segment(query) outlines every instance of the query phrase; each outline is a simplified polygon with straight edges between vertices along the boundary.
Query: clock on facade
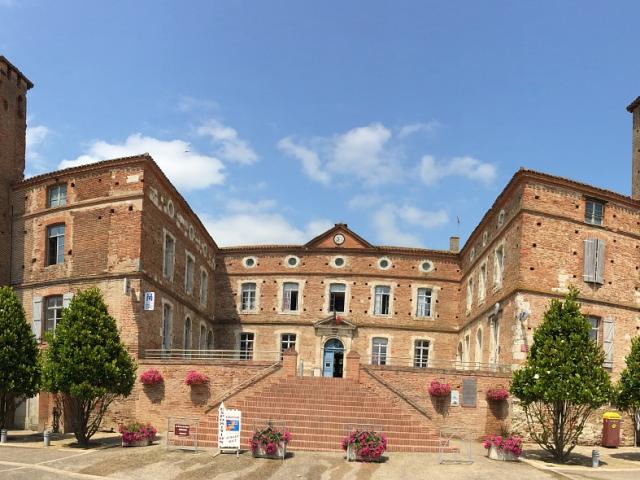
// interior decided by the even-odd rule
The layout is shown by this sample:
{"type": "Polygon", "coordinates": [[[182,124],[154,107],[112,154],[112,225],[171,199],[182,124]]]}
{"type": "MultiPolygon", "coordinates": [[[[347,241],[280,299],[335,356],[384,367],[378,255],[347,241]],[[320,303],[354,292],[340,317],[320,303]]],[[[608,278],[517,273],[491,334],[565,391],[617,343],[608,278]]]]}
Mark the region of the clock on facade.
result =
{"type": "Polygon", "coordinates": [[[340,245],[344,243],[345,239],[344,235],[340,234],[336,234],[335,236],[334,234],[333,240],[336,245],[340,245]]]}

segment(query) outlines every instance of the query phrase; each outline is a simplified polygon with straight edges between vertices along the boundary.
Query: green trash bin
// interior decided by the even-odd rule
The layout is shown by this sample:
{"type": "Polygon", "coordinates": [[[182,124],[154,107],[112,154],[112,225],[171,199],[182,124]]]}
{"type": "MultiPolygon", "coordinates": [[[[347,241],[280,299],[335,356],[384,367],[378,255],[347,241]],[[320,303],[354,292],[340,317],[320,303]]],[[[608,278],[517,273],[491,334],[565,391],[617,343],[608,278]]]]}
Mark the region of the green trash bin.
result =
{"type": "Polygon", "coordinates": [[[607,412],[603,414],[603,421],[602,444],[603,447],[616,448],[620,446],[620,433],[621,415],[616,412],[607,412]]]}

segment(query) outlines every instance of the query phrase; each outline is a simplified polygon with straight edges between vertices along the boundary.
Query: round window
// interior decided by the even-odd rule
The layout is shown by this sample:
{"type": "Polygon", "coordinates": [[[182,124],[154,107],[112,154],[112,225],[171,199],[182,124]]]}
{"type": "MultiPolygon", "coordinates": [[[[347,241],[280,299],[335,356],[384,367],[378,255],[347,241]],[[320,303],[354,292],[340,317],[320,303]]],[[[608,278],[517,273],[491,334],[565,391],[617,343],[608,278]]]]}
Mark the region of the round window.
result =
{"type": "Polygon", "coordinates": [[[420,263],[420,270],[424,272],[428,272],[432,270],[433,269],[433,265],[431,261],[425,260],[420,263]]]}
{"type": "Polygon", "coordinates": [[[251,257],[246,257],[243,262],[245,267],[247,268],[251,268],[255,266],[256,265],[256,261],[255,258],[251,257]]]}
{"type": "Polygon", "coordinates": [[[286,262],[288,267],[294,267],[298,265],[299,261],[299,259],[298,258],[294,256],[291,256],[287,258],[286,262]]]}
{"type": "Polygon", "coordinates": [[[388,269],[391,265],[391,263],[389,259],[385,258],[381,258],[378,262],[379,269],[380,268],[384,270],[384,269],[388,269]]]}
{"type": "Polygon", "coordinates": [[[341,257],[338,257],[334,259],[334,264],[336,267],[340,267],[344,266],[345,262],[345,259],[341,257]]]}

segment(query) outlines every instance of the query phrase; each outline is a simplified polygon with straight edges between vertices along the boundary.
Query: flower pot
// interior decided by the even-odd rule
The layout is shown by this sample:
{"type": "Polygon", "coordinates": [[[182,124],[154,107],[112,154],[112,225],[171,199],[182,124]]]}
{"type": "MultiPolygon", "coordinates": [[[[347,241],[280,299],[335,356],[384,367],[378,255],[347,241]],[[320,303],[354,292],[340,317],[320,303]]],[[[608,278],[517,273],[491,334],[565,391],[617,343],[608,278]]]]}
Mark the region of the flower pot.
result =
{"type": "Polygon", "coordinates": [[[122,441],[122,446],[125,447],[143,447],[151,445],[152,441],[148,438],[146,438],[139,440],[130,442],[126,442],[122,441]]]}
{"type": "Polygon", "coordinates": [[[276,452],[272,454],[268,454],[265,449],[262,445],[258,445],[256,449],[252,451],[253,457],[259,458],[280,459],[284,459],[286,456],[286,443],[282,442],[277,447],[276,452]]]}
{"type": "Polygon", "coordinates": [[[364,457],[358,454],[354,445],[350,443],[347,448],[346,457],[348,462],[356,461],[369,462],[380,462],[382,458],[382,455],[375,457],[367,456],[369,457],[364,457]]]}
{"type": "Polygon", "coordinates": [[[488,450],[488,455],[490,459],[502,461],[519,461],[519,457],[511,452],[504,452],[499,450],[495,445],[491,445],[488,450]]]}

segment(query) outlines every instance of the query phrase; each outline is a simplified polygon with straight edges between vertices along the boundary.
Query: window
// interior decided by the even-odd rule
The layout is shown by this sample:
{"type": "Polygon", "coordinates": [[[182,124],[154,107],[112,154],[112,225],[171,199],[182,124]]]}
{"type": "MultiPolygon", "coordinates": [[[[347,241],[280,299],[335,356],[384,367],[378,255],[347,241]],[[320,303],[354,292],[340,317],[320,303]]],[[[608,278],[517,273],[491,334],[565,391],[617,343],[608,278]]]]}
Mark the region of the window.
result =
{"type": "Polygon", "coordinates": [[[281,352],[283,352],[291,348],[295,349],[296,341],[296,334],[286,333],[288,334],[282,334],[281,337],[280,342],[280,346],[281,352]]]}
{"type": "Polygon", "coordinates": [[[292,282],[285,282],[283,286],[283,305],[282,307],[283,311],[294,312],[298,311],[298,296],[299,288],[298,283],[292,282]]]}
{"type": "Polygon", "coordinates": [[[500,227],[504,224],[505,216],[505,211],[503,210],[502,209],[499,213],[497,223],[498,227],[500,227]]]}
{"type": "Polygon", "coordinates": [[[48,207],[52,208],[64,206],[66,205],[67,186],[68,185],[64,184],[49,186],[47,200],[48,207]]]}
{"type": "Polygon", "coordinates": [[[484,248],[487,244],[488,238],[488,233],[489,232],[485,231],[482,236],[482,245],[484,248]]]}
{"type": "Polygon", "coordinates": [[[240,359],[245,360],[253,360],[254,340],[254,333],[241,333],[240,340],[240,359]]]}
{"type": "Polygon", "coordinates": [[[416,317],[431,317],[431,308],[432,290],[428,288],[417,288],[417,298],[416,317]]]}
{"type": "Polygon", "coordinates": [[[467,311],[470,311],[472,307],[473,301],[473,278],[469,278],[467,284],[466,306],[467,311]]]}
{"type": "Polygon", "coordinates": [[[475,360],[478,367],[479,367],[482,362],[482,358],[483,338],[482,329],[478,329],[476,335],[476,339],[475,360]]]}
{"type": "Polygon", "coordinates": [[[384,270],[388,269],[391,265],[391,263],[389,259],[387,258],[382,258],[378,260],[378,265],[380,269],[384,270]]]}
{"type": "Polygon", "coordinates": [[[63,298],[60,294],[60,296],[51,296],[46,299],[45,326],[45,331],[54,331],[61,317],[63,306],[63,298]]]}
{"type": "Polygon", "coordinates": [[[504,246],[502,245],[496,249],[494,253],[494,287],[498,288],[502,286],[504,270],[504,246]]]}
{"type": "Polygon", "coordinates": [[[188,317],[185,319],[184,330],[183,348],[185,351],[191,349],[191,319],[188,317]]]}
{"type": "Polygon", "coordinates": [[[345,309],[345,296],[346,288],[345,284],[332,283],[334,284],[330,284],[330,291],[329,312],[344,313],[345,309]]]}
{"type": "Polygon", "coordinates": [[[372,339],[372,359],[371,363],[374,365],[386,365],[387,361],[387,352],[388,340],[389,339],[385,338],[376,337],[372,339]]]}
{"type": "Polygon", "coordinates": [[[375,286],[374,309],[374,315],[389,315],[390,297],[390,292],[391,290],[389,286],[375,286]]]}
{"type": "Polygon", "coordinates": [[[422,261],[419,266],[420,271],[425,272],[430,272],[433,268],[433,263],[427,260],[423,261],[422,261]]]}
{"type": "Polygon", "coordinates": [[[162,336],[162,347],[165,351],[171,348],[171,336],[170,332],[171,326],[173,309],[171,305],[167,303],[163,303],[163,313],[162,336]]]}
{"type": "Polygon", "coordinates": [[[244,283],[241,287],[241,311],[256,311],[256,283],[244,283]]]}
{"type": "Polygon", "coordinates": [[[208,272],[204,269],[200,269],[200,305],[207,307],[208,287],[208,272]]]}
{"type": "Polygon", "coordinates": [[[345,259],[342,257],[337,257],[335,258],[334,258],[332,263],[334,267],[339,268],[343,267],[345,264],[345,259]]]}
{"type": "Polygon", "coordinates": [[[478,302],[480,303],[484,301],[486,294],[486,290],[487,268],[487,262],[485,261],[481,264],[480,268],[478,282],[478,302]]]}
{"type": "Polygon", "coordinates": [[[587,199],[585,202],[585,222],[589,224],[596,225],[602,225],[603,223],[604,203],[600,201],[592,199],[587,199]]]}
{"type": "Polygon", "coordinates": [[[423,368],[428,367],[429,355],[430,341],[426,340],[416,340],[414,344],[414,367],[423,368]]]}
{"type": "Polygon", "coordinates": [[[195,257],[188,252],[186,253],[185,274],[185,290],[187,294],[192,294],[194,285],[194,277],[195,261],[195,257]]]}
{"type": "Polygon", "coordinates": [[[470,262],[473,262],[475,258],[476,250],[475,252],[475,247],[472,247],[471,251],[470,252],[470,262]]]}
{"type": "Polygon", "coordinates": [[[165,231],[164,241],[163,264],[163,275],[165,279],[173,280],[174,269],[175,249],[175,239],[172,235],[165,231]]]}
{"type": "Polygon", "coordinates": [[[594,238],[584,239],[584,263],[583,278],[585,282],[604,284],[603,276],[605,259],[605,241],[594,238]]]}
{"type": "Polygon", "coordinates": [[[257,263],[255,258],[253,257],[247,257],[243,259],[243,264],[245,267],[246,268],[253,268],[256,264],[257,263]]]}
{"type": "Polygon", "coordinates": [[[291,268],[296,267],[298,266],[299,262],[299,258],[295,256],[291,255],[291,256],[286,257],[285,262],[286,266],[291,268]]]}
{"type": "Polygon", "coordinates": [[[597,343],[599,342],[599,333],[600,319],[599,317],[591,316],[587,316],[586,318],[590,324],[591,328],[590,329],[590,338],[597,343]]]}
{"type": "Polygon", "coordinates": [[[214,338],[213,331],[209,330],[207,333],[207,335],[206,346],[207,350],[213,350],[214,348],[214,338]]]}
{"type": "Polygon", "coordinates": [[[47,265],[52,265],[64,263],[64,252],[65,230],[65,224],[50,226],[47,229],[47,265]]]}
{"type": "Polygon", "coordinates": [[[201,325],[200,328],[199,345],[199,349],[203,351],[206,347],[206,329],[204,325],[201,325]]]}

